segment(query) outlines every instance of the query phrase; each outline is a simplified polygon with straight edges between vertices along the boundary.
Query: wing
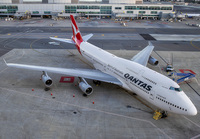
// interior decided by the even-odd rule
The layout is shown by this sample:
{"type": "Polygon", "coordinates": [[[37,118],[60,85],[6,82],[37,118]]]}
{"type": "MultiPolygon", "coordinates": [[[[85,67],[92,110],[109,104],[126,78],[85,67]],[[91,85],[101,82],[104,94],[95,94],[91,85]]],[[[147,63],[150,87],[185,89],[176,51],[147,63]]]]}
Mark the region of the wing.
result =
{"type": "Polygon", "coordinates": [[[68,69],[62,68],[48,67],[40,66],[28,65],[18,64],[8,63],[4,62],[6,63],[8,67],[12,67],[24,69],[39,71],[43,71],[55,73],[59,74],[63,74],[78,77],[82,77],[88,79],[97,80],[110,83],[116,84],[121,86],[122,84],[118,79],[112,76],[102,72],[98,70],[90,69],[68,69]]]}
{"type": "Polygon", "coordinates": [[[133,61],[140,64],[144,66],[146,66],[150,56],[154,48],[154,47],[150,41],[147,47],[146,47],[131,59],[131,61],[133,61]]]}

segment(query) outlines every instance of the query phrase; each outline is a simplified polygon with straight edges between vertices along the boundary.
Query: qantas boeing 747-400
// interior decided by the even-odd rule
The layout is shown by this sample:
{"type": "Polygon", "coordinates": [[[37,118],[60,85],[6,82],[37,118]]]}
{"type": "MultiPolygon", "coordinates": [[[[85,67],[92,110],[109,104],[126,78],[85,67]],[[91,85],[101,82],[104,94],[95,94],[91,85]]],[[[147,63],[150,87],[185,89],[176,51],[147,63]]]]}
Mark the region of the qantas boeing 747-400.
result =
{"type": "Polygon", "coordinates": [[[51,39],[63,42],[74,44],[81,55],[94,65],[94,69],[68,69],[56,67],[48,67],[31,65],[27,65],[10,63],[5,63],[10,67],[40,71],[43,72],[42,76],[42,80],[46,86],[46,87],[50,87],[52,84],[52,79],[48,76],[47,72],[62,74],[78,77],[80,78],[79,88],[87,95],[92,94],[93,88],[87,83],[85,79],[90,79],[97,83],[101,81],[118,85],[130,91],[135,93],[150,103],[163,110],[169,112],[186,115],[197,115],[197,109],[188,97],[183,91],[178,84],[169,78],[155,71],[148,68],[147,63],[154,65],[158,65],[158,61],[155,58],[151,56],[154,47],[149,41],[149,45],[141,51],[131,59],[129,60],[118,57],[91,44],[87,42],[93,35],[93,34],[82,36],[80,32],[73,16],[71,14],[71,23],[72,27],[73,35],[71,39],[67,39],[57,38],[50,37],[51,39]]]}

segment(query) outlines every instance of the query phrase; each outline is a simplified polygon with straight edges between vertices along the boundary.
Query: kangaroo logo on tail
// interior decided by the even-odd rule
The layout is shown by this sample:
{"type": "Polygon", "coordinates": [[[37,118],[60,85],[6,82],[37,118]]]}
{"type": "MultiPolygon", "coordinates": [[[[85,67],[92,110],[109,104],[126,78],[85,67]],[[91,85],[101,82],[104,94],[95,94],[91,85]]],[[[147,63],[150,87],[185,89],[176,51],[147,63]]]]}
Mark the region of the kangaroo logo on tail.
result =
{"type": "Polygon", "coordinates": [[[72,39],[67,39],[61,38],[49,37],[54,40],[63,42],[73,44],[75,44],[76,47],[80,54],[81,54],[81,45],[82,47],[81,43],[86,42],[93,36],[93,34],[89,34],[82,37],[82,36],[79,30],[75,20],[73,16],[74,15],[70,15],[71,21],[71,23],[73,34],[71,38],[72,39]]]}
{"type": "Polygon", "coordinates": [[[79,42],[80,44],[83,40],[80,32],[77,25],[75,20],[73,16],[71,15],[70,14],[72,28],[73,32],[73,36],[76,41],[77,41],[77,40],[81,42],[79,42]]]}
{"type": "Polygon", "coordinates": [[[76,44],[77,49],[81,55],[80,46],[83,41],[82,37],[77,25],[75,20],[73,16],[74,15],[70,15],[72,28],[73,32],[73,36],[72,39],[76,44]]]}

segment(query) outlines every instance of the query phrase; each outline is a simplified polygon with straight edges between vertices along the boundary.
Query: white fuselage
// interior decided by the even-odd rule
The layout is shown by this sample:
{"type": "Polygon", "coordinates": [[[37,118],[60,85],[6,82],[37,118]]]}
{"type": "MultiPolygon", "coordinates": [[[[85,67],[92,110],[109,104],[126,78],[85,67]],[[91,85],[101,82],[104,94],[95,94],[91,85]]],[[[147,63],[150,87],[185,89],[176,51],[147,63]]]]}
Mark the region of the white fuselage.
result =
{"type": "Polygon", "coordinates": [[[187,115],[196,115],[197,111],[195,107],[191,101],[186,95],[183,91],[177,91],[168,89],[171,87],[180,88],[178,84],[165,76],[144,66],[132,61],[121,58],[114,55],[95,46],[87,42],[82,42],[80,45],[80,52],[88,61],[92,63],[95,68],[116,78],[122,83],[122,87],[126,89],[135,93],[150,103],[158,107],[163,110],[170,112],[187,115]]]}

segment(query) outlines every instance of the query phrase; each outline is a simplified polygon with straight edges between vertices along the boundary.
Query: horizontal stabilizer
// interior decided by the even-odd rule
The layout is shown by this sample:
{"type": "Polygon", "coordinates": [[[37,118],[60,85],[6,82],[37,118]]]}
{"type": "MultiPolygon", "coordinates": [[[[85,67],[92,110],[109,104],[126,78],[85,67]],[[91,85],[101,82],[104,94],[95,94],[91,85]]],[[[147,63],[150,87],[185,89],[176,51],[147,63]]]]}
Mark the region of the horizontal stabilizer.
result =
{"type": "Polygon", "coordinates": [[[87,42],[93,35],[94,34],[90,34],[86,35],[82,37],[83,39],[83,40],[87,42]]]}
{"type": "Polygon", "coordinates": [[[75,44],[73,40],[69,39],[60,38],[50,37],[50,39],[62,42],[68,43],[75,44]]]}

